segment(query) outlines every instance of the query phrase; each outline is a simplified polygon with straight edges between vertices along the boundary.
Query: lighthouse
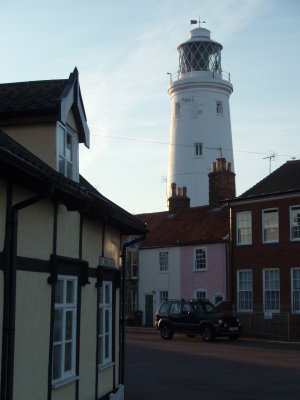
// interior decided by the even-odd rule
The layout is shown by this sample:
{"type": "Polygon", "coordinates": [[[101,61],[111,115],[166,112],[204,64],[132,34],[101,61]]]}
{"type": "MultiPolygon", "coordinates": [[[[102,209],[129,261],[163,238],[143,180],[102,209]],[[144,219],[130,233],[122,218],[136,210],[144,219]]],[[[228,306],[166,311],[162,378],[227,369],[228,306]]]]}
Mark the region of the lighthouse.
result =
{"type": "MultiPolygon", "coordinates": [[[[211,34],[209,30],[201,27],[199,21],[199,27],[191,30],[189,40],[179,45],[177,49],[179,54],[179,68],[176,76],[171,74],[168,90],[172,102],[171,111],[170,136],[168,170],[168,199],[172,195],[170,186],[174,183],[178,187],[186,187],[191,207],[209,204],[209,190],[208,175],[211,171],[212,163],[219,158],[226,158],[226,161],[231,163],[231,169],[234,173],[233,151],[230,116],[229,98],[233,90],[230,80],[230,75],[222,70],[221,57],[222,45],[211,39],[211,34]]],[[[194,23],[198,21],[190,21],[194,23]]]]}

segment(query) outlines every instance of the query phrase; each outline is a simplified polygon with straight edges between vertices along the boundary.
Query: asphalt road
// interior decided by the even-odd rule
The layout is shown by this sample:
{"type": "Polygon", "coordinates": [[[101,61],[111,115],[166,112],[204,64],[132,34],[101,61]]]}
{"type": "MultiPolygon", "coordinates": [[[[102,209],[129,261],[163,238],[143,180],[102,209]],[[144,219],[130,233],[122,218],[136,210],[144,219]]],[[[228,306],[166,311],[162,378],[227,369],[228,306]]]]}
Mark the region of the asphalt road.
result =
{"type": "Polygon", "coordinates": [[[300,400],[300,343],[279,342],[242,338],[238,341],[233,342],[224,337],[211,343],[204,343],[200,337],[188,338],[183,335],[175,335],[171,341],[164,341],[156,331],[144,329],[136,330],[132,329],[127,331],[126,344],[125,400],[175,400],[179,399],[232,400],[300,400]]]}

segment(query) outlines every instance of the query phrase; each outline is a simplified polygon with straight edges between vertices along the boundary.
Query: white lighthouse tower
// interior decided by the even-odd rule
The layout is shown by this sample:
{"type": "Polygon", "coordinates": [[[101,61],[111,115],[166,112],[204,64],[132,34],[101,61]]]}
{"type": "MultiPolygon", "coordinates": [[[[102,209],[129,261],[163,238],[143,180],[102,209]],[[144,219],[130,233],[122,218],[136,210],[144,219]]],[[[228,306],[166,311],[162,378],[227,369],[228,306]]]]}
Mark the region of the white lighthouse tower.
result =
{"type": "Polygon", "coordinates": [[[171,184],[175,183],[177,187],[186,187],[188,196],[191,201],[191,206],[196,206],[208,204],[209,198],[208,174],[211,170],[212,162],[223,156],[231,165],[232,171],[234,171],[231,127],[230,118],[229,97],[233,90],[229,74],[225,74],[221,65],[221,55],[222,45],[210,39],[210,30],[200,27],[199,21],[199,27],[190,31],[190,36],[189,40],[179,45],[177,49],[179,53],[179,69],[177,77],[170,75],[170,84],[168,88],[168,92],[172,100],[168,173],[168,199],[171,195],[171,184]]]}

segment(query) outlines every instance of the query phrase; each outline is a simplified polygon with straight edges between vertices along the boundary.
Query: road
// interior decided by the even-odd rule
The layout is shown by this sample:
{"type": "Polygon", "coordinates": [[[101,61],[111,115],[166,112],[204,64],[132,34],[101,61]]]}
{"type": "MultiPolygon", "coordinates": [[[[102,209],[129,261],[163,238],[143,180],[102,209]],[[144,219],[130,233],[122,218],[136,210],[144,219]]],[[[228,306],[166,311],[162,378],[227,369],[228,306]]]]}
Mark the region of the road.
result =
{"type": "Polygon", "coordinates": [[[165,341],[161,339],[159,333],[150,329],[131,329],[127,331],[126,342],[125,400],[177,400],[194,399],[217,400],[277,400],[300,399],[300,343],[279,342],[244,338],[233,342],[225,338],[218,339],[210,343],[203,342],[201,337],[189,338],[183,335],[175,335],[171,341],[165,341]]]}

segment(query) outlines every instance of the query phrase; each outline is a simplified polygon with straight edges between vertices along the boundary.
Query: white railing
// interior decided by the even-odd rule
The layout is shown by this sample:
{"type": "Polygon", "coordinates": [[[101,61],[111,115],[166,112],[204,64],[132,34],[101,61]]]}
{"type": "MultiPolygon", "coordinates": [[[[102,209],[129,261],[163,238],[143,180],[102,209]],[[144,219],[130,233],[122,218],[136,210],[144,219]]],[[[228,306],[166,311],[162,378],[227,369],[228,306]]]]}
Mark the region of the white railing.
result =
{"type": "Polygon", "coordinates": [[[219,72],[217,72],[209,70],[194,70],[187,72],[183,73],[178,71],[177,73],[166,73],[169,75],[170,79],[170,84],[178,80],[184,79],[188,77],[192,78],[195,77],[199,77],[199,75],[204,73],[207,78],[208,76],[213,79],[219,80],[221,79],[226,81],[230,83],[230,72],[225,72],[227,71],[222,70],[219,72]]]}

